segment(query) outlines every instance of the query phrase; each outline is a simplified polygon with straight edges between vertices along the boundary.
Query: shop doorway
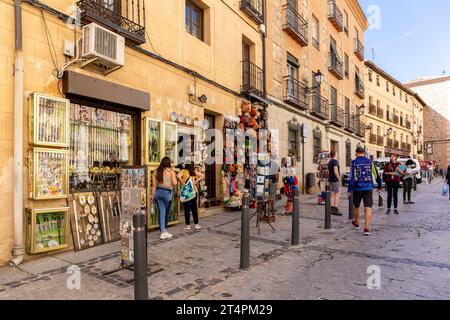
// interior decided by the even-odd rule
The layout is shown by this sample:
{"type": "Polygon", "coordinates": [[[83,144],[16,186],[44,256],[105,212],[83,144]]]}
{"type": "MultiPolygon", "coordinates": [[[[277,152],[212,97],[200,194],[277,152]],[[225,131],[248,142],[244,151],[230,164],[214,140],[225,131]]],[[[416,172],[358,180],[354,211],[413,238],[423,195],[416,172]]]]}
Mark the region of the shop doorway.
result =
{"type": "MultiPolygon", "coordinates": [[[[217,179],[216,178],[217,166],[214,162],[214,164],[205,164],[205,182],[207,189],[207,199],[208,201],[207,206],[210,207],[219,205],[216,195],[216,183],[217,179]]],[[[213,115],[205,114],[204,116],[205,120],[209,122],[209,128],[214,129],[216,128],[216,117],[213,115]]],[[[208,145],[215,141],[215,136],[208,137],[208,135],[205,140],[205,144],[208,145]]],[[[211,156],[214,158],[215,156],[215,151],[211,151],[213,152],[211,156]]]]}

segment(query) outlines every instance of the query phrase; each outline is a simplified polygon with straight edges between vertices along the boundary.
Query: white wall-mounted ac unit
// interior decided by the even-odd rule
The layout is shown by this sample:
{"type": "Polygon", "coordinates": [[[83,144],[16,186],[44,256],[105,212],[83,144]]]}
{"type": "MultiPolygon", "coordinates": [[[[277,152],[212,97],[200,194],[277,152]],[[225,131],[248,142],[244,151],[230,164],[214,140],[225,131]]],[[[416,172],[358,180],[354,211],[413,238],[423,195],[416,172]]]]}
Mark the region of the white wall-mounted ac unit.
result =
{"type": "Polygon", "coordinates": [[[113,32],[94,23],[92,23],[83,27],[82,46],[82,58],[88,60],[88,64],[94,64],[102,69],[107,70],[116,69],[124,65],[125,47],[125,39],[124,37],[113,32]]]}

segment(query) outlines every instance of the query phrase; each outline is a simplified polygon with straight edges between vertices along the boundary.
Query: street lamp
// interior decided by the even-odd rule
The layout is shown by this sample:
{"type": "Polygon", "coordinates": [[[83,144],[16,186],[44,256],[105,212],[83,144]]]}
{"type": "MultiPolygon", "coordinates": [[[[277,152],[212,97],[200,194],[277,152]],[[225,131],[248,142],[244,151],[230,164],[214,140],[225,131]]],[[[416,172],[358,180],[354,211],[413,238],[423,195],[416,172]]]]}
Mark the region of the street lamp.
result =
{"type": "Polygon", "coordinates": [[[365,106],[363,103],[359,108],[359,112],[361,116],[364,116],[365,112],[365,106]]]}
{"type": "Polygon", "coordinates": [[[387,128],[387,134],[383,135],[386,136],[384,137],[392,135],[393,130],[391,126],[388,130],[387,128]]]}
{"type": "Polygon", "coordinates": [[[371,122],[370,124],[366,126],[366,130],[372,130],[373,129],[373,125],[371,122]]]}
{"type": "Polygon", "coordinates": [[[322,84],[324,77],[324,76],[319,69],[313,76],[314,76],[315,82],[318,85],[316,86],[320,86],[322,84]]]}

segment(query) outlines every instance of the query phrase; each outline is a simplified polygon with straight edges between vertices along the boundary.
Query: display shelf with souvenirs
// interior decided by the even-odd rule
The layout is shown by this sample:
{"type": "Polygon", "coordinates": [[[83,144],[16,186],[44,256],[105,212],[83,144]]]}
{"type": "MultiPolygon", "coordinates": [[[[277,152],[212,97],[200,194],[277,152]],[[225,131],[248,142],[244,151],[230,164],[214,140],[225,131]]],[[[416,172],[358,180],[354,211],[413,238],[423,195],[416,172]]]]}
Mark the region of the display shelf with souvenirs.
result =
{"type": "MultiPolygon", "coordinates": [[[[262,146],[259,141],[260,129],[268,130],[268,112],[262,108],[258,110],[258,107],[243,100],[241,108],[241,117],[228,116],[225,118],[224,129],[225,144],[224,157],[224,165],[222,166],[223,186],[223,201],[225,207],[240,207],[242,203],[243,190],[248,189],[254,201],[259,196],[265,197],[267,193],[268,182],[266,178],[266,172],[268,176],[268,163],[266,158],[270,158],[270,143],[265,141],[262,146]]],[[[270,138],[270,134],[266,134],[266,139],[270,138]]]]}
{"type": "Polygon", "coordinates": [[[132,119],[131,115],[75,104],[71,104],[70,111],[70,159],[69,163],[70,173],[70,184],[71,190],[88,190],[101,187],[103,189],[112,189],[117,190],[121,167],[132,162],[133,147],[132,134],[133,130],[132,119]]]}
{"type": "Polygon", "coordinates": [[[26,209],[27,229],[27,253],[34,254],[68,248],[68,243],[67,238],[69,226],[68,209],[67,207],[59,207],[61,208],[43,209],[26,209]]]}
{"type": "MultiPolygon", "coordinates": [[[[168,226],[174,225],[180,223],[180,200],[178,202],[180,189],[180,185],[176,185],[178,186],[173,187],[173,199],[172,203],[171,208],[168,215],[168,226]]],[[[159,228],[159,215],[157,206],[155,202],[150,205],[148,217],[148,221],[147,225],[149,230],[153,230],[159,228]]],[[[149,193],[151,197],[152,183],[152,178],[156,171],[149,171],[149,178],[148,182],[149,188],[149,193]]]]}
{"type": "Polygon", "coordinates": [[[30,198],[36,200],[62,199],[68,197],[69,190],[68,159],[68,153],[66,150],[39,148],[33,148],[30,152],[29,176],[30,190],[30,198]]]}
{"type": "Polygon", "coordinates": [[[102,223],[101,215],[105,213],[100,210],[96,196],[94,192],[89,192],[85,193],[72,193],[69,199],[70,215],[70,219],[72,234],[74,245],[76,251],[93,247],[104,243],[104,226],[102,223]]]}
{"type": "Polygon", "coordinates": [[[281,171],[283,178],[283,185],[279,193],[286,197],[286,202],[284,207],[285,211],[285,214],[293,214],[293,203],[295,191],[298,190],[299,183],[294,166],[294,159],[291,157],[286,157],[282,159],[281,171]]]}
{"type": "Polygon", "coordinates": [[[30,98],[30,143],[31,143],[37,146],[58,147],[68,147],[69,143],[69,108],[70,102],[66,99],[54,97],[38,93],[33,93],[30,98]]]}
{"type": "Polygon", "coordinates": [[[145,155],[145,164],[150,165],[159,165],[161,158],[162,150],[163,148],[162,143],[163,139],[162,134],[162,121],[153,119],[147,118],[145,120],[145,140],[144,144],[145,148],[144,147],[145,155]]]}
{"type": "Polygon", "coordinates": [[[120,232],[122,264],[124,266],[130,266],[134,261],[133,232],[133,215],[142,212],[146,214],[147,208],[147,167],[126,167],[122,168],[122,172],[120,178],[122,211],[120,217],[120,224],[119,228],[120,232]]]}

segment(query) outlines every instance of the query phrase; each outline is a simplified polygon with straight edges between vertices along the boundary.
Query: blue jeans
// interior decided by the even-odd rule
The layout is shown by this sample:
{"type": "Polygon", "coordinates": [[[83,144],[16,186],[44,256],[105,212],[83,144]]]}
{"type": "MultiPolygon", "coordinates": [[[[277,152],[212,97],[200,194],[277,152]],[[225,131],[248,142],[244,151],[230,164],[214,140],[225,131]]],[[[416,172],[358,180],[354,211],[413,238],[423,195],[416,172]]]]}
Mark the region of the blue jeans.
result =
{"type": "Polygon", "coordinates": [[[157,188],[155,194],[154,198],[158,209],[159,217],[159,223],[160,231],[162,232],[166,231],[166,230],[168,223],[168,219],[173,199],[173,194],[172,190],[160,188],[157,188]]]}

